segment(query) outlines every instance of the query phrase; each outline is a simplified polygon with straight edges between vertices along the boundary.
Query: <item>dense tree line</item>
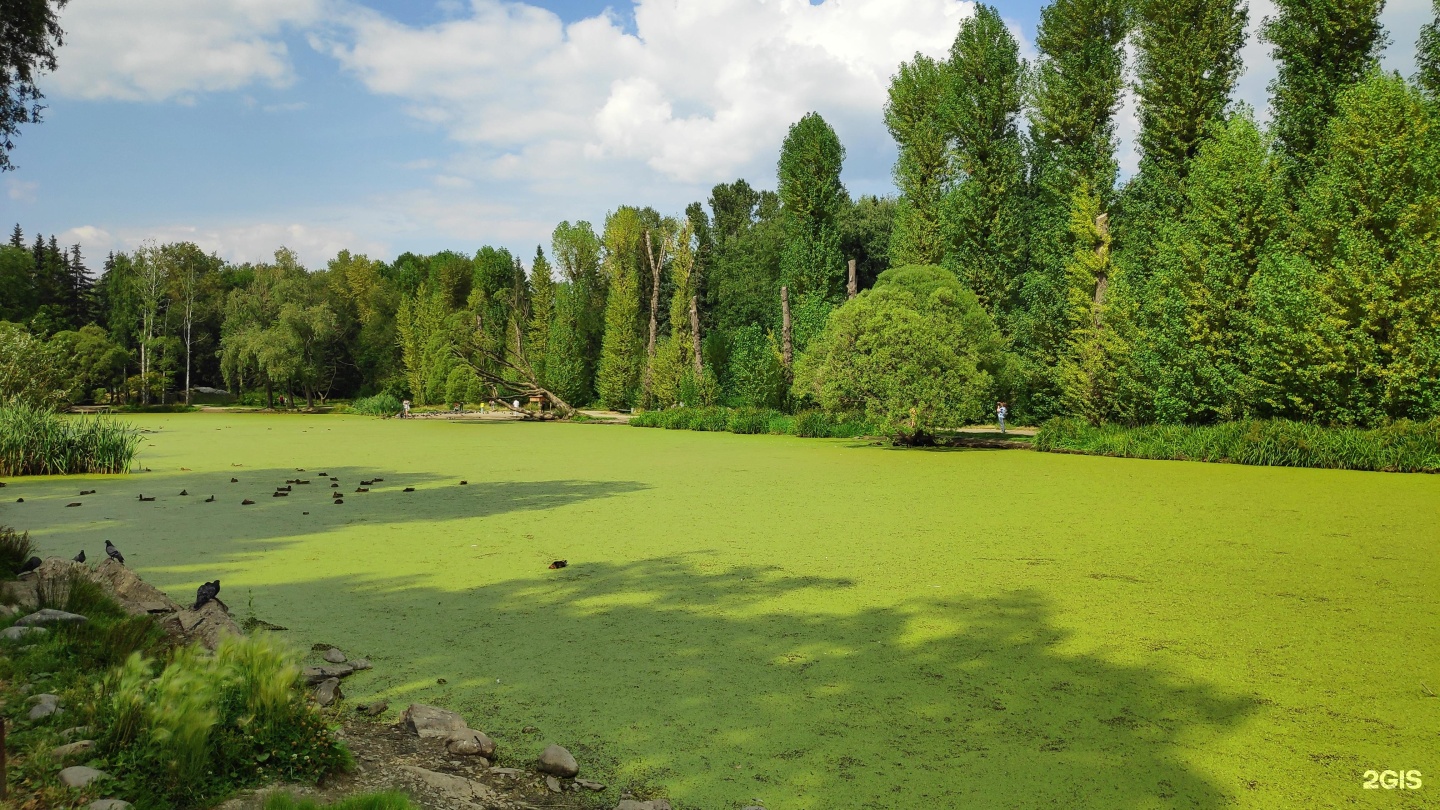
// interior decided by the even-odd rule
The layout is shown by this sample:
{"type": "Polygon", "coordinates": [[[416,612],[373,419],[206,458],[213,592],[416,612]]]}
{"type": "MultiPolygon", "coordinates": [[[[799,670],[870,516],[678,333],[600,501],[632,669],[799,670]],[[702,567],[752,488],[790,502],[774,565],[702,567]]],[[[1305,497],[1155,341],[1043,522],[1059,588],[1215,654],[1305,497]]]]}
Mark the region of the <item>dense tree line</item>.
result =
{"type": "Polygon", "coordinates": [[[840,180],[846,151],[830,124],[813,112],[794,124],[782,146],[773,193],[737,179],[672,217],[644,206],[617,206],[601,224],[562,222],[530,258],[492,247],[383,261],[343,252],[322,268],[306,269],[283,248],[270,263],[229,265],[187,243],[153,246],[109,257],[97,283],[77,250],[16,233],[0,255],[0,315],[42,338],[96,346],[69,354],[107,358],[84,377],[88,395],[171,402],[201,384],[307,401],[385,392],[431,405],[541,392],[558,404],[653,409],[681,403],[859,412],[897,432],[917,434],[982,417],[998,397],[1023,421],[1075,414],[1094,421],[1210,423],[1257,415],[1366,426],[1440,413],[1440,22],[1423,29],[1413,79],[1379,71],[1381,0],[1283,0],[1261,29],[1279,63],[1268,130],[1231,98],[1249,19],[1244,0],[1057,0],[1043,11],[1031,64],[994,7],[978,6],[942,60],[919,55],[897,68],[883,117],[899,148],[895,199],[853,198],[840,180]],[[1115,119],[1130,74],[1139,103],[1139,172],[1120,183],[1115,119]]]}

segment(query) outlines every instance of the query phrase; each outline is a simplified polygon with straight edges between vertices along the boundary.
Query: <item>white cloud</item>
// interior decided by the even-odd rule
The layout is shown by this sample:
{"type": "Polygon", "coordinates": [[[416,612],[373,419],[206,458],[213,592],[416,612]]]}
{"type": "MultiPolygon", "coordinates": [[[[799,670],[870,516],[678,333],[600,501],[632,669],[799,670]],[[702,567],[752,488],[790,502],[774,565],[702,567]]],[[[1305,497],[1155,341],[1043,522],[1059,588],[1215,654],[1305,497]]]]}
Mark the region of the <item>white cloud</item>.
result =
{"type": "Polygon", "coordinates": [[[237,89],[257,82],[280,87],[294,80],[288,50],[281,36],[287,27],[313,25],[326,15],[326,0],[86,0],[67,5],[60,18],[66,33],[65,44],[58,55],[60,67],[45,85],[58,95],[87,99],[114,99],[132,101],[192,100],[196,93],[237,89]]]}
{"type": "Polygon", "coordinates": [[[889,79],[900,62],[917,52],[944,54],[972,4],[958,0],[854,0],[813,5],[806,0],[639,0],[634,8],[634,34],[608,13],[566,25],[550,11],[519,3],[473,0],[468,15],[423,27],[410,26],[357,7],[336,25],[342,34],[311,37],[314,46],[334,56],[373,92],[405,98],[409,114],[470,148],[469,167],[484,178],[522,178],[541,183],[594,177],[598,163],[616,162],[643,165],[666,180],[686,184],[711,184],[773,158],[789,124],[816,109],[858,144],[886,139],[880,113],[889,79]]]}
{"type": "Polygon", "coordinates": [[[361,238],[350,227],[312,224],[259,222],[235,227],[221,227],[175,224],[107,229],[91,225],[69,229],[59,236],[61,244],[79,243],[91,266],[98,267],[101,263],[96,259],[112,251],[123,252],[134,250],[147,240],[161,244],[182,241],[192,241],[207,252],[214,252],[223,259],[238,262],[260,262],[272,260],[276,248],[283,246],[295,251],[305,265],[314,269],[322,267],[342,249],[379,257],[388,255],[389,245],[373,239],[361,238]]]}
{"type": "Polygon", "coordinates": [[[6,179],[6,194],[11,201],[25,203],[32,203],[36,201],[36,193],[40,184],[36,181],[23,181],[13,177],[6,179]]]}

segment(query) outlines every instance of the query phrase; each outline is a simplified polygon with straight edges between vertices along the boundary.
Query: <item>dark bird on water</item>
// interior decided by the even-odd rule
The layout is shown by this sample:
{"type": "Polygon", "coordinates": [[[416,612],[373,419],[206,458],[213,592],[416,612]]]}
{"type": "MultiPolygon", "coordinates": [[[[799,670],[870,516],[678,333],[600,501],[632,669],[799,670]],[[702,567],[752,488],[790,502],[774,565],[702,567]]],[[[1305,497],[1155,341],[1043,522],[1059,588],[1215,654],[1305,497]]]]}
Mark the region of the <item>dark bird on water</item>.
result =
{"type": "Polygon", "coordinates": [[[413,487],[407,487],[402,490],[402,491],[407,493],[416,491],[413,487]]]}
{"type": "Polygon", "coordinates": [[[360,487],[355,490],[355,492],[360,493],[365,493],[369,491],[369,489],[364,487],[360,487]]]}
{"type": "Polygon", "coordinates": [[[178,494],[181,496],[187,496],[189,495],[188,490],[183,490],[182,488],[182,491],[178,494]]]}
{"type": "Polygon", "coordinates": [[[125,561],[124,557],[120,550],[111,543],[108,539],[105,544],[107,556],[123,565],[125,561]]]}
{"type": "Polygon", "coordinates": [[[362,480],[360,483],[361,486],[371,486],[374,482],[370,480],[362,480]]]}
{"type": "Polygon", "coordinates": [[[139,497],[139,501],[144,502],[151,502],[156,500],[155,496],[148,497],[144,497],[142,493],[139,497]]]}
{"type": "Polygon", "coordinates": [[[306,470],[303,468],[296,468],[295,471],[298,472],[302,472],[306,470]]]}
{"type": "Polygon", "coordinates": [[[554,560],[548,567],[549,569],[554,570],[562,569],[568,566],[568,560],[554,560]]]}
{"type": "Polygon", "coordinates": [[[336,498],[331,502],[337,505],[343,504],[344,503],[343,499],[339,498],[336,498]]]}
{"type": "Polygon", "coordinates": [[[81,563],[86,563],[86,555],[84,550],[82,549],[73,559],[74,562],[81,563]]]}
{"type": "Polygon", "coordinates": [[[66,507],[77,507],[82,506],[82,502],[71,502],[66,504],[66,507]]]}
{"type": "Polygon", "coordinates": [[[460,480],[459,485],[463,486],[468,485],[468,481],[466,480],[460,480]]]}
{"type": "Polygon", "coordinates": [[[281,491],[277,491],[272,493],[272,497],[288,497],[288,492],[281,491]]]}
{"type": "Polygon", "coordinates": [[[80,496],[85,496],[95,494],[97,490],[86,490],[79,493],[80,496]]]}
{"type": "Polygon", "coordinates": [[[16,503],[24,503],[24,499],[22,496],[21,498],[17,498],[16,503]]]}
{"type": "Polygon", "coordinates": [[[207,503],[213,502],[216,500],[214,495],[208,497],[205,501],[207,503]]]}
{"type": "Polygon", "coordinates": [[[337,483],[332,483],[331,486],[331,488],[336,488],[340,485],[337,483]]]}
{"type": "Polygon", "coordinates": [[[193,609],[198,610],[205,604],[214,599],[218,594],[220,590],[220,582],[218,579],[212,582],[204,582],[197,590],[197,598],[193,609]]]}
{"type": "Polygon", "coordinates": [[[306,485],[310,484],[310,480],[306,479],[302,480],[298,479],[293,483],[301,485],[306,485]]]}
{"type": "Polygon", "coordinates": [[[16,573],[21,574],[38,569],[42,563],[41,557],[33,556],[25,562],[16,573]]]}
{"type": "Polygon", "coordinates": [[[238,483],[238,479],[233,477],[230,480],[231,483],[238,483]]]}
{"type": "Polygon", "coordinates": [[[277,491],[289,492],[292,491],[292,487],[288,485],[286,486],[276,488],[277,491]]]}
{"type": "Polygon", "coordinates": [[[384,479],[382,478],[378,478],[378,477],[371,480],[375,483],[380,483],[384,481],[384,479]]]}
{"type": "Polygon", "coordinates": [[[247,499],[243,499],[241,505],[254,505],[255,502],[251,500],[247,499]]]}

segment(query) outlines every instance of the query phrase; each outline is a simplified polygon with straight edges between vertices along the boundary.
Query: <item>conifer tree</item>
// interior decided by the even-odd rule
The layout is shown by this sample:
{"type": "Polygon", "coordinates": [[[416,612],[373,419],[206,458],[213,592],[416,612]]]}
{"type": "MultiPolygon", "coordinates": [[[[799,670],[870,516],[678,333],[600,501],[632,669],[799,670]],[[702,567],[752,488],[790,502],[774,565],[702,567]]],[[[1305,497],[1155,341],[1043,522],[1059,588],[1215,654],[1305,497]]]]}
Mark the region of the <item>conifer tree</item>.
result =
{"type": "Polygon", "coordinates": [[[555,298],[556,290],[551,267],[541,246],[537,246],[536,255],[531,268],[529,281],[531,300],[531,315],[527,330],[526,356],[540,386],[548,387],[545,369],[549,352],[549,339],[555,314],[555,298]]]}
{"type": "Polygon", "coordinates": [[[17,222],[13,229],[9,244],[15,248],[24,249],[25,243],[22,228],[17,222]]]}
{"type": "Polygon", "coordinates": [[[1313,168],[1313,160],[1336,106],[1337,95],[1360,80],[1375,63],[1386,39],[1379,17],[1385,0],[1276,0],[1278,15],[1265,21],[1260,35],[1273,46],[1272,54],[1279,64],[1278,75],[1271,85],[1273,115],[1271,129],[1291,168],[1290,185],[1293,191],[1303,183],[1313,168]]]}

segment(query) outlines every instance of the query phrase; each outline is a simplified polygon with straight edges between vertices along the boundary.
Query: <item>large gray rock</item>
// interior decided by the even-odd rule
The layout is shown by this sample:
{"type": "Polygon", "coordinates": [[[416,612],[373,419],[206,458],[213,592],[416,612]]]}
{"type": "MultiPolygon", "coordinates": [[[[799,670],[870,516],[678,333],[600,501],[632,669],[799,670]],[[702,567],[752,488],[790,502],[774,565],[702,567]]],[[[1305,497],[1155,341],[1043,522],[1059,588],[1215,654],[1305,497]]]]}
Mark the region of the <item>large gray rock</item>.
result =
{"type": "Polygon", "coordinates": [[[496,747],[494,741],[482,732],[466,728],[460,731],[452,733],[446,741],[446,748],[448,752],[455,755],[474,756],[481,756],[487,759],[493,759],[496,747]]]}
{"type": "Polygon", "coordinates": [[[571,778],[577,775],[579,771],[578,763],[568,750],[556,744],[552,744],[545,749],[538,758],[538,771],[566,778],[571,778]]]}
{"type": "Polygon", "coordinates": [[[342,664],[346,663],[347,659],[344,653],[337,648],[332,647],[323,654],[324,660],[332,664],[342,664]]]}
{"type": "Polygon", "coordinates": [[[573,781],[582,788],[597,792],[606,790],[606,785],[600,782],[592,780],[578,778],[573,781]]]}
{"type": "Polygon", "coordinates": [[[45,627],[21,626],[12,626],[0,632],[0,637],[14,641],[18,641],[30,637],[36,637],[45,635],[48,631],[45,627]]]}
{"type": "Polygon", "coordinates": [[[92,802],[87,806],[87,810],[131,810],[132,806],[129,802],[116,799],[102,799],[92,802]]]}
{"type": "Polygon", "coordinates": [[[303,673],[309,685],[316,685],[333,678],[346,678],[354,672],[353,667],[347,664],[339,664],[304,668],[303,673]]]}
{"type": "Polygon", "coordinates": [[[327,707],[333,704],[337,700],[343,697],[340,687],[340,682],[338,678],[331,678],[324,681],[317,686],[314,693],[317,704],[323,707],[327,707]]]}
{"type": "Polygon", "coordinates": [[[58,696],[51,694],[38,694],[27,699],[34,704],[27,715],[28,719],[33,722],[53,716],[61,714],[58,696]]]}
{"type": "Polygon", "coordinates": [[[15,626],[32,627],[59,624],[81,624],[88,623],[89,619],[83,615],[47,608],[30,614],[21,618],[15,622],[15,626]]]}
{"type": "Polygon", "coordinates": [[[99,770],[84,766],[71,766],[60,771],[58,777],[63,786],[74,788],[82,788],[99,779],[108,778],[107,774],[99,770]]]}
{"type": "Polygon", "coordinates": [[[456,803],[479,803],[488,807],[499,798],[495,791],[482,783],[457,776],[444,774],[413,766],[401,765],[400,770],[411,777],[423,787],[436,794],[448,805],[456,803]]]}
{"type": "Polygon", "coordinates": [[[414,734],[422,738],[431,737],[448,738],[453,734],[467,729],[467,724],[461,715],[454,712],[422,704],[412,704],[402,713],[401,724],[414,734]]]}
{"type": "Polygon", "coordinates": [[[372,664],[367,659],[361,658],[350,661],[349,664],[353,667],[353,671],[359,672],[372,669],[372,664]]]}
{"type": "Polygon", "coordinates": [[[56,760],[62,761],[87,754],[94,750],[95,746],[95,742],[90,740],[82,740],[59,746],[51,750],[51,757],[56,760]]]}

